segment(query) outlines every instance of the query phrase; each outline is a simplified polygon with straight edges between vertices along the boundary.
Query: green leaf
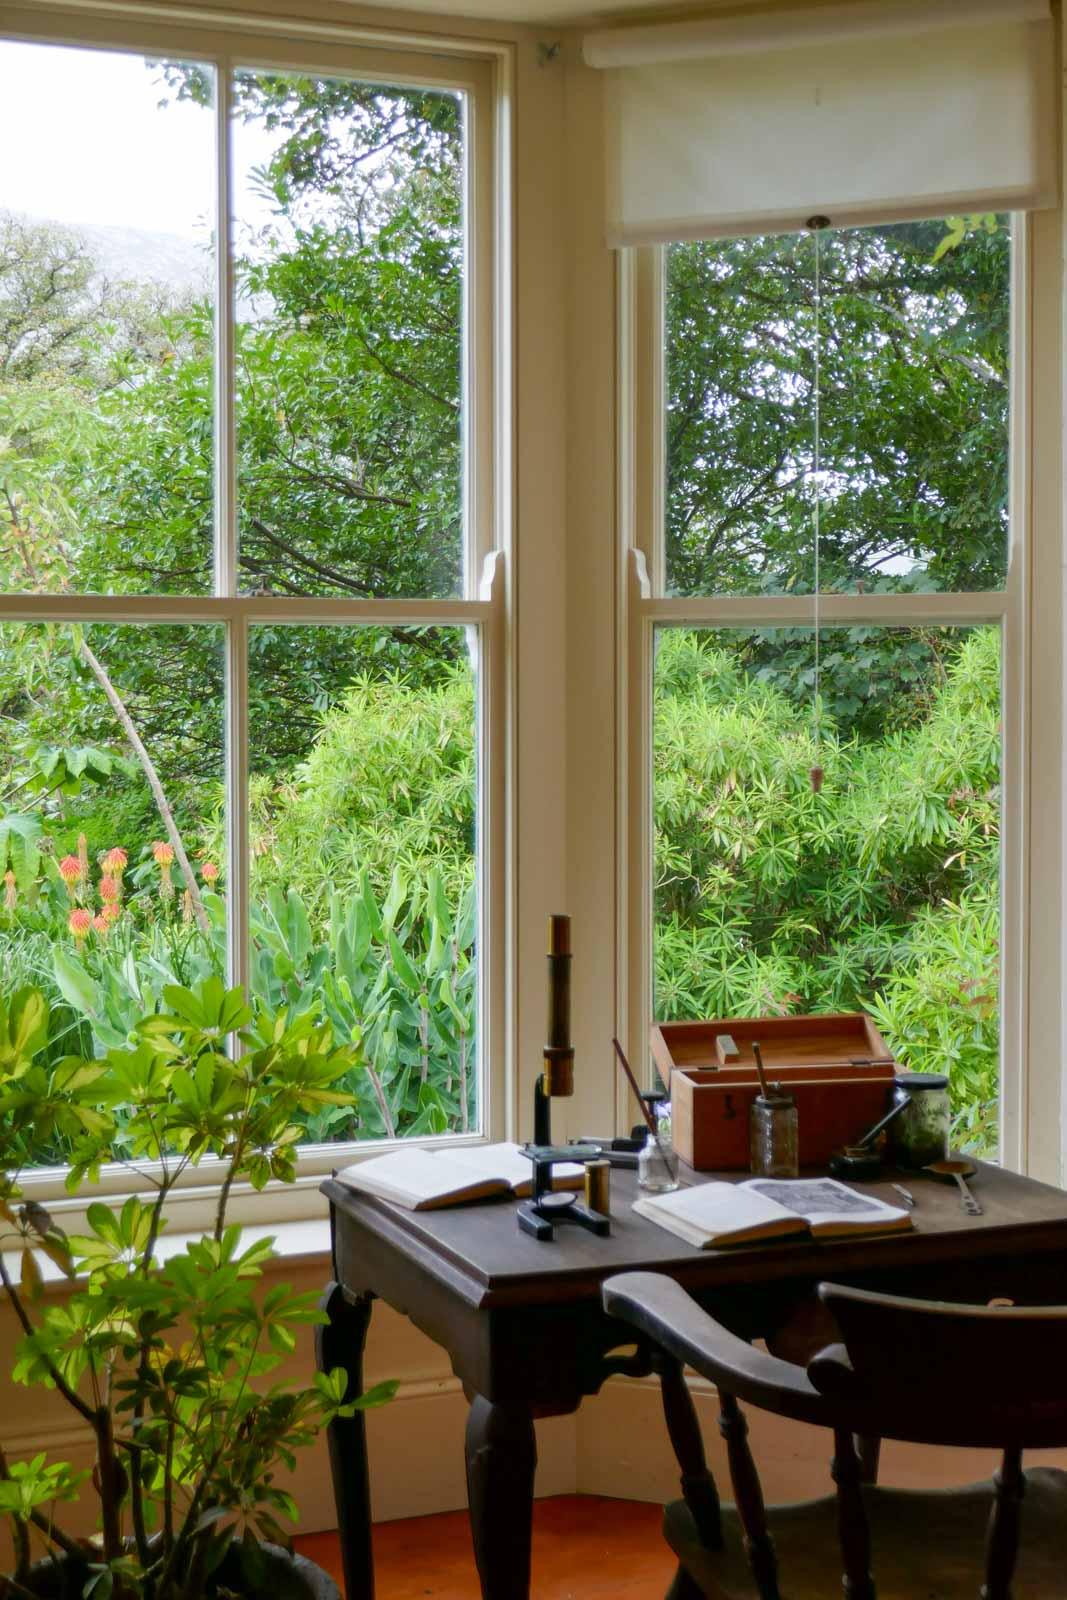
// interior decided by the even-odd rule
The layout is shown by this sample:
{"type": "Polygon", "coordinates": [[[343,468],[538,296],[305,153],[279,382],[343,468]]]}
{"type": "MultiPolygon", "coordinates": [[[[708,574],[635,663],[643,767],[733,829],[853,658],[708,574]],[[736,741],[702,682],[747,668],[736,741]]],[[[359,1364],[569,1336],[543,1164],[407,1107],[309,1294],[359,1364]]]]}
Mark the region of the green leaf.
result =
{"type": "Polygon", "coordinates": [[[79,960],[61,946],[57,946],[52,953],[53,969],[57,985],[63,998],[77,1011],[92,1019],[96,1019],[101,1009],[97,987],[79,960]]]}

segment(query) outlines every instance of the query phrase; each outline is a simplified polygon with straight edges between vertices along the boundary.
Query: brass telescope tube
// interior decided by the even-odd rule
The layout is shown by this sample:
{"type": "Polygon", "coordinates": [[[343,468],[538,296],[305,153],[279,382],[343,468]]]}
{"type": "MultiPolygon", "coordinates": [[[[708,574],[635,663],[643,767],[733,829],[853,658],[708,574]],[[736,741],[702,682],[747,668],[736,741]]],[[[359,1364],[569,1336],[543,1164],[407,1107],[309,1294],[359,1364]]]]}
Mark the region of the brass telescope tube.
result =
{"type": "Polygon", "coordinates": [[[544,1049],[543,1092],[548,1097],[569,1096],[573,1094],[573,1072],[574,1052],[571,1042],[571,941],[570,916],[555,914],[548,918],[548,976],[547,1038],[544,1049]]]}
{"type": "Polygon", "coordinates": [[[569,915],[552,914],[548,922],[548,991],[547,1038],[543,1053],[543,1069],[535,1083],[534,1144],[543,1148],[552,1144],[550,1108],[552,1097],[573,1095],[573,1051],[570,1038],[571,946],[569,915]]]}

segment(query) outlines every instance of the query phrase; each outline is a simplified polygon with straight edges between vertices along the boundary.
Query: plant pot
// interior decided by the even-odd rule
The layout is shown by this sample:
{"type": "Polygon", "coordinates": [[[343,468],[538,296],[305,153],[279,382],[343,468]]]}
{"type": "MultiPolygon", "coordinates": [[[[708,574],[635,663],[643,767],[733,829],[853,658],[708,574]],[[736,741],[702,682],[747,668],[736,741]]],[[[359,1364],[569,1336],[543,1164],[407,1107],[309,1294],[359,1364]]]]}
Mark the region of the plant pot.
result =
{"type": "MultiPolygon", "coordinates": [[[[340,1591],[329,1574],[301,1554],[292,1555],[276,1545],[260,1544],[259,1551],[265,1565],[263,1576],[250,1584],[243,1571],[239,1545],[235,1540],[222,1563],[209,1580],[204,1590],[205,1600],[222,1589],[243,1596],[247,1600],[343,1600],[340,1591]]],[[[55,1561],[43,1560],[34,1564],[24,1585],[40,1600],[80,1600],[89,1572],[89,1566],[68,1555],[55,1561]]]]}

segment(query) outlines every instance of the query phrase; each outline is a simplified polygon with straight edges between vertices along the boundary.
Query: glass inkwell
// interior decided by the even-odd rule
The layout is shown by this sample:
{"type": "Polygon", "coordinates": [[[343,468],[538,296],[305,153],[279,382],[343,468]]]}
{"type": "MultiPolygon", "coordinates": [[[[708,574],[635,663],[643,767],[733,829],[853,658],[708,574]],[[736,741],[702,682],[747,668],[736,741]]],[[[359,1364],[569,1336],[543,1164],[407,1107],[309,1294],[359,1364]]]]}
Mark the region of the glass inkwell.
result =
{"type": "Polygon", "coordinates": [[[678,1174],[678,1158],[673,1147],[670,1100],[657,1098],[650,1108],[655,1123],[648,1130],[644,1144],[639,1152],[637,1172],[639,1189],[645,1193],[656,1194],[671,1192],[679,1187],[678,1174]]]}

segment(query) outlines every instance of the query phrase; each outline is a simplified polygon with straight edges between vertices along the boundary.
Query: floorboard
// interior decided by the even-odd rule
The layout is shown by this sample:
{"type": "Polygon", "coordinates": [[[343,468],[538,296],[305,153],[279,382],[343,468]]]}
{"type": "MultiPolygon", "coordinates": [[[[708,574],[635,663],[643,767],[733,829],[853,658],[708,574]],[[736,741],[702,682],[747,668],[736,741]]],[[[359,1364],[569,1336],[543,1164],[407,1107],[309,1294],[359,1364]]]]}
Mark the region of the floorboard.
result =
{"type": "MultiPolygon", "coordinates": [[[[537,1500],[534,1511],[532,1593],[540,1600],[652,1600],[664,1596],[675,1568],[660,1534],[662,1509],[656,1505],[590,1496],[565,1496],[537,1500]]],[[[478,1600],[479,1594],[466,1512],[457,1512],[375,1525],[376,1600],[478,1600]]],[[[340,1560],[336,1533],[303,1535],[296,1546],[340,1581],[340,1560]]]]}

